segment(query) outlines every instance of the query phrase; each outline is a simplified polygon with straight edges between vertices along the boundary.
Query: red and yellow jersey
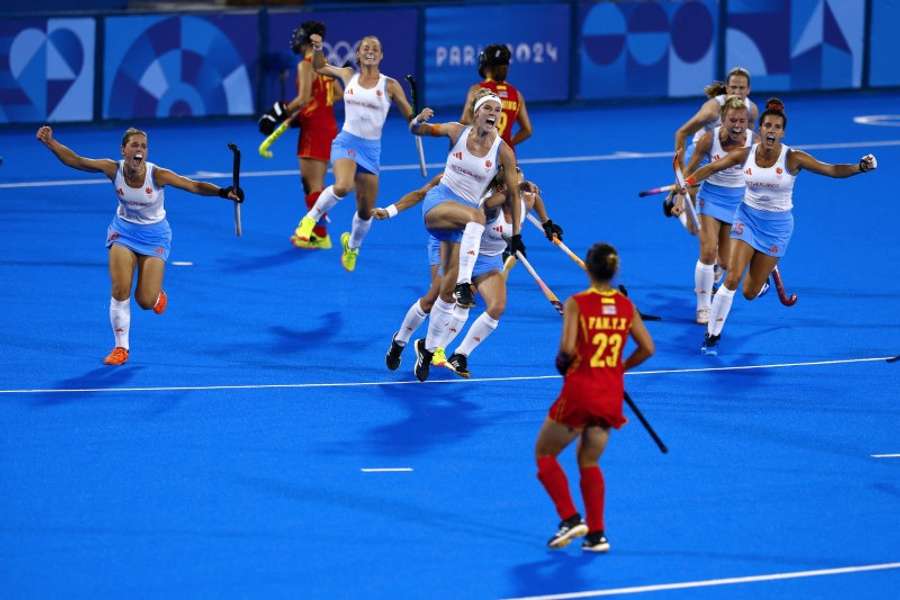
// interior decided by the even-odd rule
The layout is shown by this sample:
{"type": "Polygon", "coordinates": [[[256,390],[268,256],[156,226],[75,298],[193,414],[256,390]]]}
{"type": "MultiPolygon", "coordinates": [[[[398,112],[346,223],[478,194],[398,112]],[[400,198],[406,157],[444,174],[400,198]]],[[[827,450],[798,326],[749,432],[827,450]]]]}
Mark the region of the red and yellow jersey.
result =
{"type": "Polygon", "coordinates": [[[577,388],[579,397],[583,398],[621,402],[624,394],[623,375],[623,350],[630,331],[634,315],[634,307],[630,300],[616,290],[600,291],[592,288],[572,296],[579,308],[579,322],[575,358],[565,376],[564,388],[577,388]]]}
{"type": "Polygon", "coordinates": [[[478,83],[479,87],[489,89],[498,96],[501,100],[502,109],[500,121],[496,126],[503,140],[512,148],[512,132],[513,124],[517,121],[520,108],[520,95],[517,89],[512,85],[507,82],[497,82],[489,79],[478,83]]]}
{"type": "MultiPolygon", "coordinates": [[[[336,129],[336,122],[333,105],[335,98],[333,78],[322,75],[314,74],[311,89],[311,99],[300,112],[297,118],[302,128],[319,128],[336,129]]],[[[303,60],[310,63],[313,59],[311,55],[303,60]]],[[[299,72],[297,78],[298,95],[300,85],[299,72]]]]}

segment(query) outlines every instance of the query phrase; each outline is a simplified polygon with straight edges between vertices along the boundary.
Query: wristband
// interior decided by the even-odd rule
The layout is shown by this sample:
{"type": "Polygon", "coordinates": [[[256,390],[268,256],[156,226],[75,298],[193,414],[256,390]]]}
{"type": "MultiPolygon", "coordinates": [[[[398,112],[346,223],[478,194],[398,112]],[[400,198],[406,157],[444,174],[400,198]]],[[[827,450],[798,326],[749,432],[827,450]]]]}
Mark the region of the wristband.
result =
{"type": "Polygon", "coordinates": [[[387,212],[388,218],[392,218],[396,216],[398,214],[398,210],[394,204],[393,204],[386,206],[385,211],[387,212]]]}
{"type": "Polygon", "coordinates": [[[694,186],[698,183],[694,177],[688,177],[685,181],[686,184],[690,186],[694,186]]]}

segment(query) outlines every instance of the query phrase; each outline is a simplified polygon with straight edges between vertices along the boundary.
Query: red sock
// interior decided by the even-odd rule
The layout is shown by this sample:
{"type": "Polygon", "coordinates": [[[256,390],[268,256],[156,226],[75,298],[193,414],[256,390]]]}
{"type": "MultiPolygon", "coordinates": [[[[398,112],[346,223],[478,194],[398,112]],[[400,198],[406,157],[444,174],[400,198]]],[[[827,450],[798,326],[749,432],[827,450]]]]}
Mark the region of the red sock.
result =
{"type": "MultiPolygon", "coordinates": [[[[323,238],[328,234],[325,225],[325,217],[328,216],[324,214],[322,218],[313,230],[314,234],[318,237],[323,238]]],[[[306,205],[308,209],[312,208],[316,202],[322,190],[308,194],[305,198],[306,205]]]]}
{"type": "Polygon", "coordinates": [[[537,461],[538,469],[538,478],[541,482],[554,503],[561,520],[564,520],[572,516],[577,512],[573,504],[569,489],[567,478],[563,470],[554,456],[540,456],[537,461]]]}
{"type": "Polygon", "coordinates": [[[604,531],[604,518],[605,484],[602,472],[598,466],[594,467],[580,468],[580,486],[585,507],[587,524],[590,532],[600,531],[604,531]]]}

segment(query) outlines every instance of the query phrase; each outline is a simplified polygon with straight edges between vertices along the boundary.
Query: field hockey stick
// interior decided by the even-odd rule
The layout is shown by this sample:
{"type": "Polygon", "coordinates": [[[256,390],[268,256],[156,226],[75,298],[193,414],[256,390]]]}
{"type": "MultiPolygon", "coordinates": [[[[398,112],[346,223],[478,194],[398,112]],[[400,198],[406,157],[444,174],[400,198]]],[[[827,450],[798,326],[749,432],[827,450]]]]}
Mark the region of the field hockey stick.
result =
{"type": "Polygon", "coordinates": [[[662,453],[668,453],[668,448],[651,426],[628,393],[627,390],[624,394],[624,399],[656,444],[662,453]]]}
{"type": "MultiPolygon", "coordinates": [[[[418,101],[417,86],[415,78],[412,74],[407,74],[405,78],[409,84],[414,113],[418,115],[420,109],[418,101]]],[[[421,136],[416,135],[415,139],[418,156],[421,175],[427,177],[427,172],[424,152],[423,143],[421,136]]]]}
{"type": "Polygon", "coordinates": [[[784,286],[780,271],[777,265],[776,265],[772,272],[772,275],[779,298],[782,304],[786,306],[792,306],[797,302],[798,298],[797,294],[795,293],[788,296],[784,286]]]}
{"type": "Polygon", "coordinates": [[[899,355],[886,359],[886,362],[890,363],[894,363],[895,362],[900,361],[900,355],[899,355]]]}
{"type": "Polygon", "coordinates": [[[276,140],[283,135],[286,130],[290,127],[290,124],[297,112],[293,113],[287,118],[268,136],[267,136],[259,146],[258,151],[259,155],[265,158],[272,158],[273,154],[269,149],[276,140]]]}
{"type": "Polygon", "coordinates": [[[673,158],[673,167],[678,185],[684,190],[685,208],[691,221],[699,234],[701,227],[699,219],[695,211],[681,167],[678,160],[679,152],[676,152],[673,158]]]}
{"type": "Polygon", "coordinates": [[[538,285],[545,296],[561,316],[563,313],[563,306],[559,299],[540,277],[530,263],[520,251],[516,251],[515,257],[519,260],[535,280],[538,285]]]}
{"type": "Polygon", "coordinates": [[[659,194],[666,193],[675,189],[676,186],[673,183],[668,185],[652,188],[639,192],[639,197],[644,197],[659,194]]]}
{"type": "Polygon", "coordinates": [[[508,279],[509,273],[516,263],[516,257],[510,254],[505,260],[501,274],[504,279],[508,279]]]}
{"type": "MultiPolygon", "coordinates": [[[[585,269],[585,265],[582,259],[579,257],[570,249],[555,235],[554,235],[551,242],[559,248],[570,258],[575,262],[583,269],[585,269]]],[[[527,219],[544,234],[543,226],[537,217],[530,213],[527,213],[527,219]]]]}
{"type": "MultiPolygon", "coordinates": [[[[240,169],[241,153],[237,146],[230,142],[227,147],[233,152],[233,159],[232,184],[235,192],[237,195],[239,188],[240,169]]],[[[234,201],[234,217],[235,233],[237,237],[241,237],[242,233],[241,210],[240,202],[234,201]]]]}

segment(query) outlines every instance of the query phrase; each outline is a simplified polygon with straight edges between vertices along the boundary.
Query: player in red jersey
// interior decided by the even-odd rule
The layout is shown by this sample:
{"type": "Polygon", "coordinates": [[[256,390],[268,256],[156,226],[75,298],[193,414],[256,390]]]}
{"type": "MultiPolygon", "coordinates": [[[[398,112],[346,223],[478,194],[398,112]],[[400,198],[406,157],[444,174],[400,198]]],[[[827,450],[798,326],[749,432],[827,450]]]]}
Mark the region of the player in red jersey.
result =
{"type": "MultiPolygon", "coordinates": [[[[317,21],[306,21],[293,31],[290,43],[292,52],[303,57],[297,64],[297,96],[288,103],[277,101],[269,111],[259,119],[260,131],[267,136],[289,115],[296,113],[295,123],[300,127],[297,149],[302,184],[307,208],[312,207],[323,189],[330,156],[331,144],[338,131],[333,106],[335,98],[340,98],[342,94],[341,84],[334,78],[317,74],[312,66],[313,49],[309,38],[314,33],[324,38],[326,25],[317,21]]],[[[290,241],[298,248],[329,249],[333,245],[322,220],[316,227],[309,241],[303,241],[293,234],[290,241]]]]}
{"type": "Polygon", "coordinates": [[[532,136],[532,126],[526,107],[524,96],[516,87],[506,81],[511,55],[509,49],[504,45],[488,45],[480,54],[478,72],[484,80],[471,86],[468,93],[460,121],[463,124],[471,124],[473,120],[472,108],[475,94],[481,88],[489,89],[501,99],[501,118],[496,127],[504,141],[515,150],[516,145],[532,136]],[[512,134],[513,124],[518,122],[519,127],[514,137],[512,134]]]}
{"type": "Polygon", "coordinates": [[[558,531],[547,543],[550,548],[562,548],[575,538],[588,535],[582,546],[585,551],[606,552],[610,548],[604,529],[605,483],[597,461],[607,445],[610,427],[618,429],[626,422],[622,409],[624,390],[623,373],[642,363],[654,353],[654,343],[640,316],[630,300],[609,285],[618,268],[619,258],[615,249],[607,244],[597,243],[588,252],[585,262],[591,283],[590,288],[569,298],[565,303],[562,339],[556,361],[557,368],[564,377],[563,387],[539,433],[535,449],[539,479],[554,503],[561,520],[558,531]],[[580,472],[580,484],[587,517],[586,524],[574,507],[565,473],[557,461],[557,457],[575,438],[579,438],[577,455],[580,472]],[[623,362],[622,351],[629,333],[638,347],[623,362]]]}

